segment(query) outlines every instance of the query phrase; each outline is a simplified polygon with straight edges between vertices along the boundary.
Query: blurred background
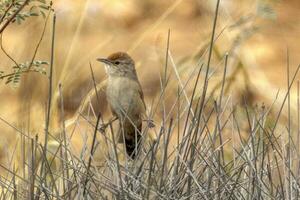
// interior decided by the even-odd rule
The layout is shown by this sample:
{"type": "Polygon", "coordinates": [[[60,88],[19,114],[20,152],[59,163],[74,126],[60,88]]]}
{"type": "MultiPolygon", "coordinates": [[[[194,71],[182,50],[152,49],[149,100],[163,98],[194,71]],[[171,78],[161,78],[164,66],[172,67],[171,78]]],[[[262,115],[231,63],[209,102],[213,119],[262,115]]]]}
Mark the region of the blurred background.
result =
{"type": "MultiPolygon", "coordinates": [[[[183,83],[194,73],[198,63],[205,62],[207,58],[206,50],[211,36],[216,0],[78,0],[54,0],[53,5],[57,18],[55,46],[54,75],[54,87],[55,91],[53,109],[56,108],[58,84],[62,84],[66,118],[72,118],[82,104],[86,96],[93,88],[89,63],[91,63],[97,83],[101,83],[106,77],[102,65],[95,60],[99,57],[105,57],[116,51],[127,51],[136,61],[138,75],[148,104],[161,92],[160,82],[164,69],[168,32],[170,28],[170,42],[169,49],[170,55],[169,70],[171,86],[169,86],[166,102],[170,102],[166,107],[171,106],[178,87],[178,74],[183,83]]],[[[259,104],[263,102],[268,105],[275,99],[278,90],[283,91],[287,89],[286,67],[288,49],[291,76],[300,62],[299,52],[300,44],[300,2],[296,0],[281,1],[277,0],[221,0],[211,72],[213,76],[209,89],[212,93],[217,89],[224,66],[224,56],[228,51],[229,55],[228,75],[230,79],[226,93],[233,98],[234,103],[239,103],[242,96],[246,96],[250,103],[259,104]]],[[[19,85],[7,84],[0,80],[0,117],[6,120],[11,124],[31,134],[39,134],[43,131],[48,91],[47,76],[36,73],[23,74],[19,85]]],[[[12,25],[3,33],[3,47],[18,63],[30,61],[43,29],[45,19],[41,17],[31,18],[20,25],[12,25]]],[[[8,153],[8,146],[14,146],[18,140],[15,130],[0,121],[1,140],[0,145],[3,160],[8,153]]],[[[46,30],[36,59],[50,61],[51,27],[52,21],[50,16],[46,30]]],[[[110,114],[106,106],[105,93],[100,93],[101,103],[97,103],[91,99],[95,109],[103,112],[107,118],[110,114]]],[[[0,70],[9,73],[13,62],[0,50],[1,65],[0,70]]],[[[292,100],[296,103],[296,90],[292,91],[292,100]]],[[[187,92],[192,90],[193,81],[187,85],[187,92]]],[[[50,121],[57,121],[57,117],[53,115],[50,121]]]]}

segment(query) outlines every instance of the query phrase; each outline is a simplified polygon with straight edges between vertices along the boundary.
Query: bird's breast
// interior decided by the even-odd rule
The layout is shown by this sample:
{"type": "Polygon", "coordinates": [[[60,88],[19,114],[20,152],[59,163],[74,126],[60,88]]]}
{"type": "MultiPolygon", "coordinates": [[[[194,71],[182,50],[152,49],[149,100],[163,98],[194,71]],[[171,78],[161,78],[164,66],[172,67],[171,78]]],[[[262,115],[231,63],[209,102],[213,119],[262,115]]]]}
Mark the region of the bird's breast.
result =
{"type": "Polygon", "coordinates": [[[107,89],[106,94],[107,92],[107,99],[113,112],[119,117],[125,115],[125,113],[134,117],[133,115],[140,115],[143,111],[142,103],[143,104],[141,97],[139,93],[139,90],[141,90],[140,86],[137,81],[126,77],[109,77],[108,82],[107,89]]]}

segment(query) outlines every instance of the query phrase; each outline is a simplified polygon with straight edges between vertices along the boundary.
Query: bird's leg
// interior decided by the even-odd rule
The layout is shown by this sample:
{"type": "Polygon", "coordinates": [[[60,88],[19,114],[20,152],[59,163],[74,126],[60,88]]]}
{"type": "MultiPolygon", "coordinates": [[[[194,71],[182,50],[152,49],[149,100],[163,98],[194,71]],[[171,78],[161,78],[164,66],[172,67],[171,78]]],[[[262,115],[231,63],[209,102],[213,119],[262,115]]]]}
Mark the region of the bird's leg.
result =
{"type": "Polygon", "coordinates": [[[107,123],[102,124],[100,128],[99,129],[100,132],[104,133],[109,124],[110,124],[117,120],[119,118],[116,117],[111,118],[107,123]]]}

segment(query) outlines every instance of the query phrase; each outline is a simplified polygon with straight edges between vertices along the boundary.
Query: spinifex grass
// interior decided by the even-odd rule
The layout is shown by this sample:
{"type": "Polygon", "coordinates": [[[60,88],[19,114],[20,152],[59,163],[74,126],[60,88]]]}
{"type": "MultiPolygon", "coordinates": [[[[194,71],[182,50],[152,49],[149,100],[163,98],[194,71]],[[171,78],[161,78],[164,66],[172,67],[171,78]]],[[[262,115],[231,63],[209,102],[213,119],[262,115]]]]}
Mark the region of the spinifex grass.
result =
{"type": "MultiPolygon", "coordinates": [[[[21,142],[20,149],[22,153],[19,165],[15,168],[14,163],[15,156],[11,157],[11,167],[0,166],[4,172],[0,178],[0,199],[175,199],[298,199],[300,190],[298,176],[300,172],[299,157],[299,81],[298,85],[298,104],[297,121],[292,119],[290,96],[291,89],[299,69],[298,67],[292,78],[288,75],[288,89],[279,110],[275,112],[273,104],[269,107],[265,106],[257,107],[251,106],[245,97],[243,104],[233,105],[233,98],[225,95],[226,80],[229,55],[225,54],[220,91],[216,96],[208,93],[212,52],[215,40],[219,1],[218,1],[208,53],[208,61],[204,63],[199,61],[186,81],[181,79],[169,47],[171,34],[169,30],[164,71],[161,80],[161,93],[148,107],[149,119],[158,118],[155,129],[144,126],[143,134],[144,138],[142,146],[136,160],[131,160],[125,156],[123,146],[118,144],[116,138],[117,129],[110,123],[104,132],[103,126],[104,121],[99,113],[95,113],[94,108],[90,106],[86,115],[79,112],[73,128],[67,128],[65,124],[63,101],[63,87],[59,84],[60,120],[61,124],[60,137],[54,137],[47,127],[51,116],[48,108],[46,128],[47,137],[44,143],[40,143],[38,138],[30,136],[1,117],[0,120],[20,134],[21,142]],[[174,69],[178,83],[177,97],[173,101],[169,110],[165,101],[169,87],[171,77],[168,73],[169,69],[174,69]],[[73,137],[76,128],[83,136],[81,145],[74,148],[81,148],[78,154],[74,152],[73,137]],[[287,125],[281,118],[287,100],[288,116],[287,125]],[[186,91],[188,86],[192,88],[191,92],[186,91]],[[102,155],[102,160],[97,160],[98,155],[102,155]],[[81,122],[85,122],[86,126],[81,126],[81,122]],[[203,79],[200,77],[205,70],[203,79]],[[172,68],[167,67],[172,63],[172,68]],[[93,142],[88,142],[91,137],[93,142]]],[[[98,103],[101,103],[97,93],[97,88],[93,72],[91,67],[92,80],[98,103]]],[[[49,92],[49,102],[52,96],[49,92]]],[[[289,73],[289,64],[287,68],[289,73]]]]}
{"type": "MultiPolygon", "coordinates": [[[[271,107],[252,108],[245,98],[245,104],[231,107],[229,98],[224,95],[222,89],[216,100],[212,97],[205,99],[203,104],[199,98],[194,98],[195,92],[188,98],[192,105],[187,105],[180,95],[183,92],[179,88],[178,97],[174,101],[175,118],[170,114],[166,113],[161,123],[157,122],[154,129],[145,128],[143,135],[146,136],[157,130],[156,140],[144,140],[143,146],[136,160],[122,159],[124,152],[121,146],[116,144],[115,136],[116,131],[111,124],[104,134],[99,131],[102,123],[95,127],[95,117],[81,117],[81,120],[87,121],[92,129],[85,132],[87,136],[100,135],[106,141],[107,147],[97,145],[97,141],[90,145],[87,140],[83,141],[82,149],[79,155],[74,154],[71,146],[72,132],[62,126],[62,137],[56,140],[58,148],[53,151],[48,143],[46,158],[44,154],[45,148],[35,139],[25,135],[23,131],[11,126],[22,133],[23,140],[28,140],[26,147],[28,154],[23,154],[24,165],[27,173],[19,175],[22,169],[1,167],[8,173],[1,176],[1,199],[7,199],[11,198],[22,199],[28,198],[65,199],[83,198],[94,199],[227,199],[273,199],[296,198],[299,194],[299,182],[297,176],[299,172],[299,159],[298,148],[292,136],[299,132],[292,129],[279,130],[281,108],[277,118],[271,111],[271,107]],[[102,153],[106,155],[100,167],[95,165],[95,156],[102,153]],[[39,173],[41,169],[40,161],[44,162],[44,168],[47,172],[46,177],[39,173]],[[108,147],[108,153],[101,150],[108,147]],[[195,115],[190,115],[193,108],[195,115]]],[[[194,84],[194,92],[204,87],[199,82],[201,67],[198,65],[198,74],[194,84]]],[[[149,109],[159,108],[164,98],[160,98],[149,109]]],[[[291,79],[287,97],[295,78],[291,79]]],[[[228,57],[226,55],[224,71],[225,75],[228,57]]]]}

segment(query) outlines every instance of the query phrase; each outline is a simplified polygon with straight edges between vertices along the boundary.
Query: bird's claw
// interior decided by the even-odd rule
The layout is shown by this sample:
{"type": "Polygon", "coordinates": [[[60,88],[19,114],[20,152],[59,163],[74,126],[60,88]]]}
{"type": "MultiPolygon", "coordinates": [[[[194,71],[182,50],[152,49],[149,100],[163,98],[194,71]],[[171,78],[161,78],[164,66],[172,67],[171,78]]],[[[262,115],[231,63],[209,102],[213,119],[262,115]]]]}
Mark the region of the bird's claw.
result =
{"type": "Polygon", "coordinates": [[[108,121],[110,122],[102,124],[100,128],[98,129],[101,133],[105,133],[106,128],[112,123],[116,120],[118,119],[116,117],[114,118],[108,121]]]}
{"type": "Polygon", "coordinates": [[[150,128],[154,128],[155,126],[155,124],[153,120],[151,119],[146,119],[148,120],[143,120],[147,122],[147,126],[150,128]]]}
{"type": "Polygon", "coordinates": [[[107,129],[108,124],[104,124],[98,129],[101,133],[105,133],[106,127],[107,129]]]}

